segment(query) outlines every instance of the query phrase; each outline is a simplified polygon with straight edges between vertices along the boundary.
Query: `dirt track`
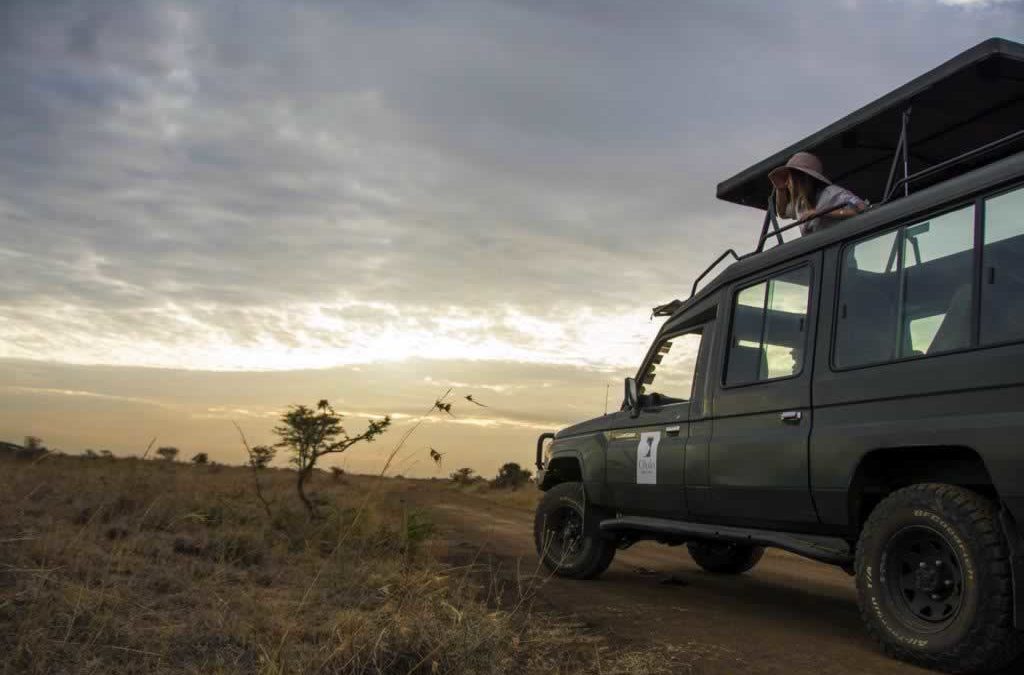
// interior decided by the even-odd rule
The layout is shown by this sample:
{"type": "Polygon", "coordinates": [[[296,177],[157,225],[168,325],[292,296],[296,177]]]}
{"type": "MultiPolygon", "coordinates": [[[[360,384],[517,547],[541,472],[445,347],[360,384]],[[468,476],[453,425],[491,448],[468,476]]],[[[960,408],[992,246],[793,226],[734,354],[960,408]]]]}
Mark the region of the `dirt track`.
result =
{"type": "MultiPolygon", "coordinates": [[[[687,655],[682,671],[712,674],[746,673],[909,674],[929,672],[885,658],[868,639],[860,624],[853,580],[840,570],[779,551],[770,551],[752,572],[735,578],[706,574],[694,564],[682,547],[672,548],[643,542],[619,554],[606,574],[594,581],[548,580],[540,595],[556,612],[575,616],[601,632],[640,643],[651,642],[672,645],[687,655]]],[[[407,501],[429,510],[440,525],[449,546],[458,551],[480,550],[526,575],[534,574],[537,559],[532,546],[532,511],[446,488],[442,485],[416,481],[405,493],[407,501]]]]}

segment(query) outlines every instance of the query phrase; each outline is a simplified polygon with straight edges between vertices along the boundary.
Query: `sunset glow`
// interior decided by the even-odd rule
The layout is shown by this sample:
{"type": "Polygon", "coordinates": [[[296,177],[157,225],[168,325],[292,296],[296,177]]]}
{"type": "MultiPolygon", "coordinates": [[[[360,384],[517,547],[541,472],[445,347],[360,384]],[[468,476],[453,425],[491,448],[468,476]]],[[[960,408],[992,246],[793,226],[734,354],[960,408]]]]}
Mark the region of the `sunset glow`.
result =
{"type": "MultiPolygon", "coordinates": [[[[829,11],[845,31],[870,36],[870,44],[836,39],[803,19],[818,3],[790,0],[765,6],[706,3],[546,3],[480,0],[431,3],[247,3],[86,3],[3,3],[0,120],[0,440],[17,442],[30,433],[72,453],[93,446],[137,454],[153,436],[235,461],[238,450],[232,419],[265,441],[276,416],[290,404],[329,398],[355,425],[391,412],[401,429],[452,386],[458,414],[426,426],[422,443],[446,444],[453,463],[490,469],[509,457],[528,464],[535,434],[618,407],[624,376],[634,374],[660,325],[649,308],[689,294],[693,279],[722,249],[750,250],[760,226],[760,212],[716,200],[715,183],[990,35],[1023,36],[1019,2],[839,2],[829,11]],[[795,71],[814,104],[798,102],[776,79],[795,71]],[[906,39],[931,32],[943,41],[906,39]],[[469,393],[488,406],[466,404],[469,393]]],[[[369,471],[384,446],[373,446],[363,459],[369,471]]],[[[409,470],[430,476],[440,470],[425,464],[409,470]]]]}

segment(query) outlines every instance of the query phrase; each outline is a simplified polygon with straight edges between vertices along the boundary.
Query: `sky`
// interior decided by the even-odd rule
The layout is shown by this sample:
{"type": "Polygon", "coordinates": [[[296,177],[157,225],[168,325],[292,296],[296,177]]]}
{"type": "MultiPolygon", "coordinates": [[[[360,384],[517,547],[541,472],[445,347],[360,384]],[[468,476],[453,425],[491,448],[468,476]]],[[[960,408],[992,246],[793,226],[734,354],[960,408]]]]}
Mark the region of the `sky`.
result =
{"type": "MultiPolygon", "coordinates": [[[[447,453],[443,471],[413,457],[407,473],[426,476],[465,465],[490,474],[504,461],[530,462],[535,434],[603,413],[606,390],[617,408],[623,376],[635,370],[657,328],[649,308],[686,293],[694,276],[723,248],[750,249],[760,225],[759,212],[715,200],[718,183],[990,36],[1024,40],[1024,4],[1013,0],[777,0],[771,3],[531,0],[122,2],[0,3],[0,315],[0,441],[33,434],[62,449],[109,448],[122,455],[142,451],[150,438],[232,462],[242,458],[232,419],[262,443],[284,406],[330,398],[356,432],[369,416],[391,413],[408,425],[452,386],[456,418],[430,419],[409,444],[410,453],[436,444],[447,453]]],[[[354,470],[373,470],[392,441],[388,437],[343,459],[354,470]]]]}

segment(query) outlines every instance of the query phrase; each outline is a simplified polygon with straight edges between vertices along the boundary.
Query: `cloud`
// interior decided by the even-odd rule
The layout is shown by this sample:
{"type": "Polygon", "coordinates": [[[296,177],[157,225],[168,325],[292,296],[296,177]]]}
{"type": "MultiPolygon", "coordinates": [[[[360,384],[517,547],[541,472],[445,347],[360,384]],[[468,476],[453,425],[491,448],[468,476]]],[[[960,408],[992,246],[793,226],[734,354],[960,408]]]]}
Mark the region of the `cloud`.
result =
{"type": "MultiPolygon", "coordinates": [[[[638,346],[648,342],[658,327],[643,308],[624,308],[618,313],[596,313],[588,308],[554,308],[541,315],[528,315],[516,307],[498,306],[485,311],[456,306],[395,305],[354,301],[332,305],[297,303],[287,307],[232,308],[171,305],[133,309],[85,307],[40,301],[35,307],[8,307],[0,327],[0,358],[37,358],[40,354],[65,363],[126,365],[203,370],[288,370],[397,361],[413,358],[493,360],[584,365],[600,369],[615,368],[637,361],[638,346]]],[[[480,388],[495,389],[495,385],[483,384],[480,388]]]]}
{"type": "Polygon", "coordinates": [[[80,397],[103,400],[113,402],[159,406],[167,405],[155,400],[135,397],[121,396],[89,391],[48,387],[1,386],[0,391],[21,396],[45,396],[80,397]]]}
{"type": "Polygon", "coordinates": [[[622,365],[650,338],[645,309],[683,294],[702,265],[725,247],[749,248],[759,224],[756,212],[715,202],[714,183],[994,33],[1023,33],[1006,5],[951,26],[941,9],[866,2],[843,20],[844,41],[804,21],[817,2],[642,3],[453,0],[435,3],[199,3],[167,1],[132,5],[103,1],[83,4],[3,3],[0,14],[0,218],[0,357],[212,369],[297,368],[424,356],[622,365]],[[799,100],[804,90],[820,92],[811,102],[799,100]],[[943,34],[941,43],[911,36],[943,34]]]}
{"type": "Polygon", "coordinates": [[[994,5],[1016,3],[1020,2],[1020,0],[938,0],[940,4],[949,6],[970,7],[985,7],[994,5]]]}

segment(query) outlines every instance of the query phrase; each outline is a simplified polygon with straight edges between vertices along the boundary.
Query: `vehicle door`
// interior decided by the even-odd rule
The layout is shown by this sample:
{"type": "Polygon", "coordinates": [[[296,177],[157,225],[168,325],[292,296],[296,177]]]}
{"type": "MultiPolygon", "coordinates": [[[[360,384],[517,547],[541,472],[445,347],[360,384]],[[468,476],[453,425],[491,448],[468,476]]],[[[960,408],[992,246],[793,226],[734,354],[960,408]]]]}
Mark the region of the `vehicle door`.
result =
{"type": "Polygon", "coordinates": [[[764,274],[733,284],[726,293],[729,324],[716,351],[720,361],[715,367],[717,380],[712,407],[712,428],[708,451],[708,472],[710,496],[704,507],[711,519],[742,525],[779,525],[818,522],[809,486],[809,439],[812,422],[811,395],[812,363],[821,256],[820,252],[764,274]]]}
{"type": "Polygon", "coordinates": [[[639,412],[634,416],[628,411],[620,412],[621,424],[609,432],[606,459],[606,477],[613,504],[622,513],[680,518],[686,516],[685,475],[685,451],[691,397],[703,332],[702,326],[682,332],[663,336],[656,341],[639,373],[638,380],[641,384],[639,412]]]}

